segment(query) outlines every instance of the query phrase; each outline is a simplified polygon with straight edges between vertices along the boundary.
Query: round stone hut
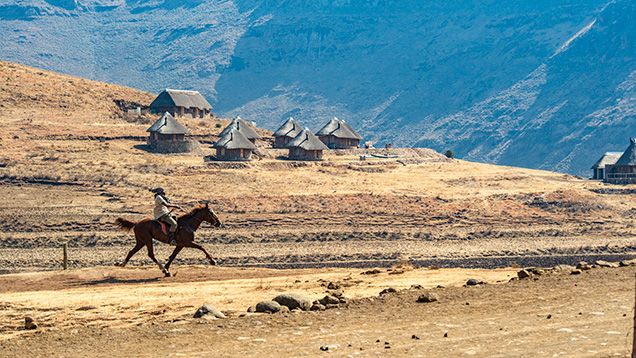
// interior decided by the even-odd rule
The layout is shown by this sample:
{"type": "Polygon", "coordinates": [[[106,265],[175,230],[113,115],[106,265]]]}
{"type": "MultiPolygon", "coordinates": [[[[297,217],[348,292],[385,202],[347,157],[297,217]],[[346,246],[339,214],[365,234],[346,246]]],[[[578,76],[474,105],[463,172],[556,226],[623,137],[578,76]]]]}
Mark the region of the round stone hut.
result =
{"type": "Polygon", "coordinates": [[[362,137],[348,124],[344,121],[341,121],[335,118],[330,121],[322,128],[316,134],[321,141],[330,149],[342,149],[359,148],[362,137]]]}
{"type": "Polygon", "coordinates": [[[236,129],[252,143],[254,144],[257,139],[263,139],[247,122],[243,120],[239,117],[233,119],[231,123],[219,134],[220,138],[226,135],[233,129],[236,129]]]}
{"type": "Polygon", "coordinates": [[[162,153],[182,153],[194,151],[194,150],[199,148],[199,143],[195,140],[190,140],[185,136],[191,134],[189,130],[178,122],[175,119],[170,113],[166,112],[146,131],[150,133],[147,143],[154,151],[162,153]]]}
{"type": "Polygon", "coordinates": [[[283,148],[287,146],[303,129],[291,116],[278,130],[273,133],[274,141],[273,148],[283,148]]]}
{"type": "Polygon", "coordinates": [[[217,141],[213,146],[216,150],[217,153],[216,158],[221,161],[248,161],[251,159],[252,151],[257,148],[249,139],[236,128],[231,128],[228,132],[217,141]]]}
{"type": "Polygon", "coordinates": [[[288,143],[289,153],[288,158],[292,160],[322,160],[323,156],[323,151],[329,149],[325,144],[321,141],[310,131],[308,129],[304,129],[290,142],[288,143]]]}

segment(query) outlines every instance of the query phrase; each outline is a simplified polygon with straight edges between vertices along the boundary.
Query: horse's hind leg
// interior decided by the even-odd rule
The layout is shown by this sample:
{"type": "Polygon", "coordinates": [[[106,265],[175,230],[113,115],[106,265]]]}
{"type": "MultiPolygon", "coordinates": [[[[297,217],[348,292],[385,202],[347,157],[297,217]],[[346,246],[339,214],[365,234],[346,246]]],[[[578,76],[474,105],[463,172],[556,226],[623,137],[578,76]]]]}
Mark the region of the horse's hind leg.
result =
{"type": "Polygon", "coordinates": [[[150,243],[146,245],[148,250],[148,254],[149,258],[155,262],[159,267],[166,277],[171,277],[171,276],[170,272],[161,265],[155,257],[152,242],[150,242],[150,243]]]}
{"type": "Polygon", "coordinates": [[[118,266],[124,267],[132,257],[135,254],[144,246],[144,243],[137,241],[136,246],[131,250],[130,251],[124,261],[120,264],[115,264],[118,266]]]}

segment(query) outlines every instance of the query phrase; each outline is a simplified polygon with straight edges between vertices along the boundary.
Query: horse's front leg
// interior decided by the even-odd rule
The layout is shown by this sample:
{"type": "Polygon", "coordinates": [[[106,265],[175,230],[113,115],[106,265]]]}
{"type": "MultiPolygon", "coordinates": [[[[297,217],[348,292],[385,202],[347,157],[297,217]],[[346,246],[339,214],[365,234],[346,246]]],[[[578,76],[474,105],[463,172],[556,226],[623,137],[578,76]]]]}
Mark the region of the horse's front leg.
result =
{"type": "Polygon", "coordinates": [[[191,247],[201,250],[202,251],[203,251],[209,261],[210,265],[214,266],[218,264],[217,263],[211,256],[203,246],[198,244],[194,242],[191,242],[186,246],[191,247]]]}
{"type": "Polygon", "coordinates": [[[173,253],[169,256],[169,260],[168,261],[165,265],[165,269],[168,270],[171,264],[178,254],[183,248],[184,246],[179,245],[174,248],[173,253]]]}

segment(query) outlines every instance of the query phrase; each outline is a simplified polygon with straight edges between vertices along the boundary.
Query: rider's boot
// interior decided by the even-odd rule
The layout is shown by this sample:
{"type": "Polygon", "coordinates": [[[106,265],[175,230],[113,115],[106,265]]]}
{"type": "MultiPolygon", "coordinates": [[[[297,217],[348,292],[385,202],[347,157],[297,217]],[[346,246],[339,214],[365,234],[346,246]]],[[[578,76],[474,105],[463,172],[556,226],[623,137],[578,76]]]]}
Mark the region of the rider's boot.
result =
{"type": "Polygon", "coordinates": [[[168,243],[173,246],[177,246],[176,237],[176,231],[174,232],[169,232],[168,239],[168,243]]]}

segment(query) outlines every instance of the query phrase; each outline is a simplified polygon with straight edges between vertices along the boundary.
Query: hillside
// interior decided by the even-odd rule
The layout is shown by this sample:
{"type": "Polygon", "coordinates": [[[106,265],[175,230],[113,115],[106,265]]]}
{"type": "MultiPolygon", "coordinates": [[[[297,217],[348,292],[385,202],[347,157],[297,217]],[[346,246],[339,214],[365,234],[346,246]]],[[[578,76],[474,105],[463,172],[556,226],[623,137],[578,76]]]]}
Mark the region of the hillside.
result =
{"type": "Polygon", "coordinates": [[[209,99],[220,117],[243,116],[272,131],[289,116],[316,131],[332,116],[342,117],[359,129],[365,140],[402,146],[429,147],[441,152],[451,147],[459,158],[490,163],[553,170],[587,176],[590,167],[605,151],[623,151],[633,119],[633,62],[634,4],[628,0],[550,1],[502,4],[496,1],[438,3],[433,1],[326,2],[237,0],[233,1],[182,1],[138,2],[6,0],[0,5],[3,59],[106,82],[116,83],[157,93],[165,87],[201,90],[209,99]]]}

